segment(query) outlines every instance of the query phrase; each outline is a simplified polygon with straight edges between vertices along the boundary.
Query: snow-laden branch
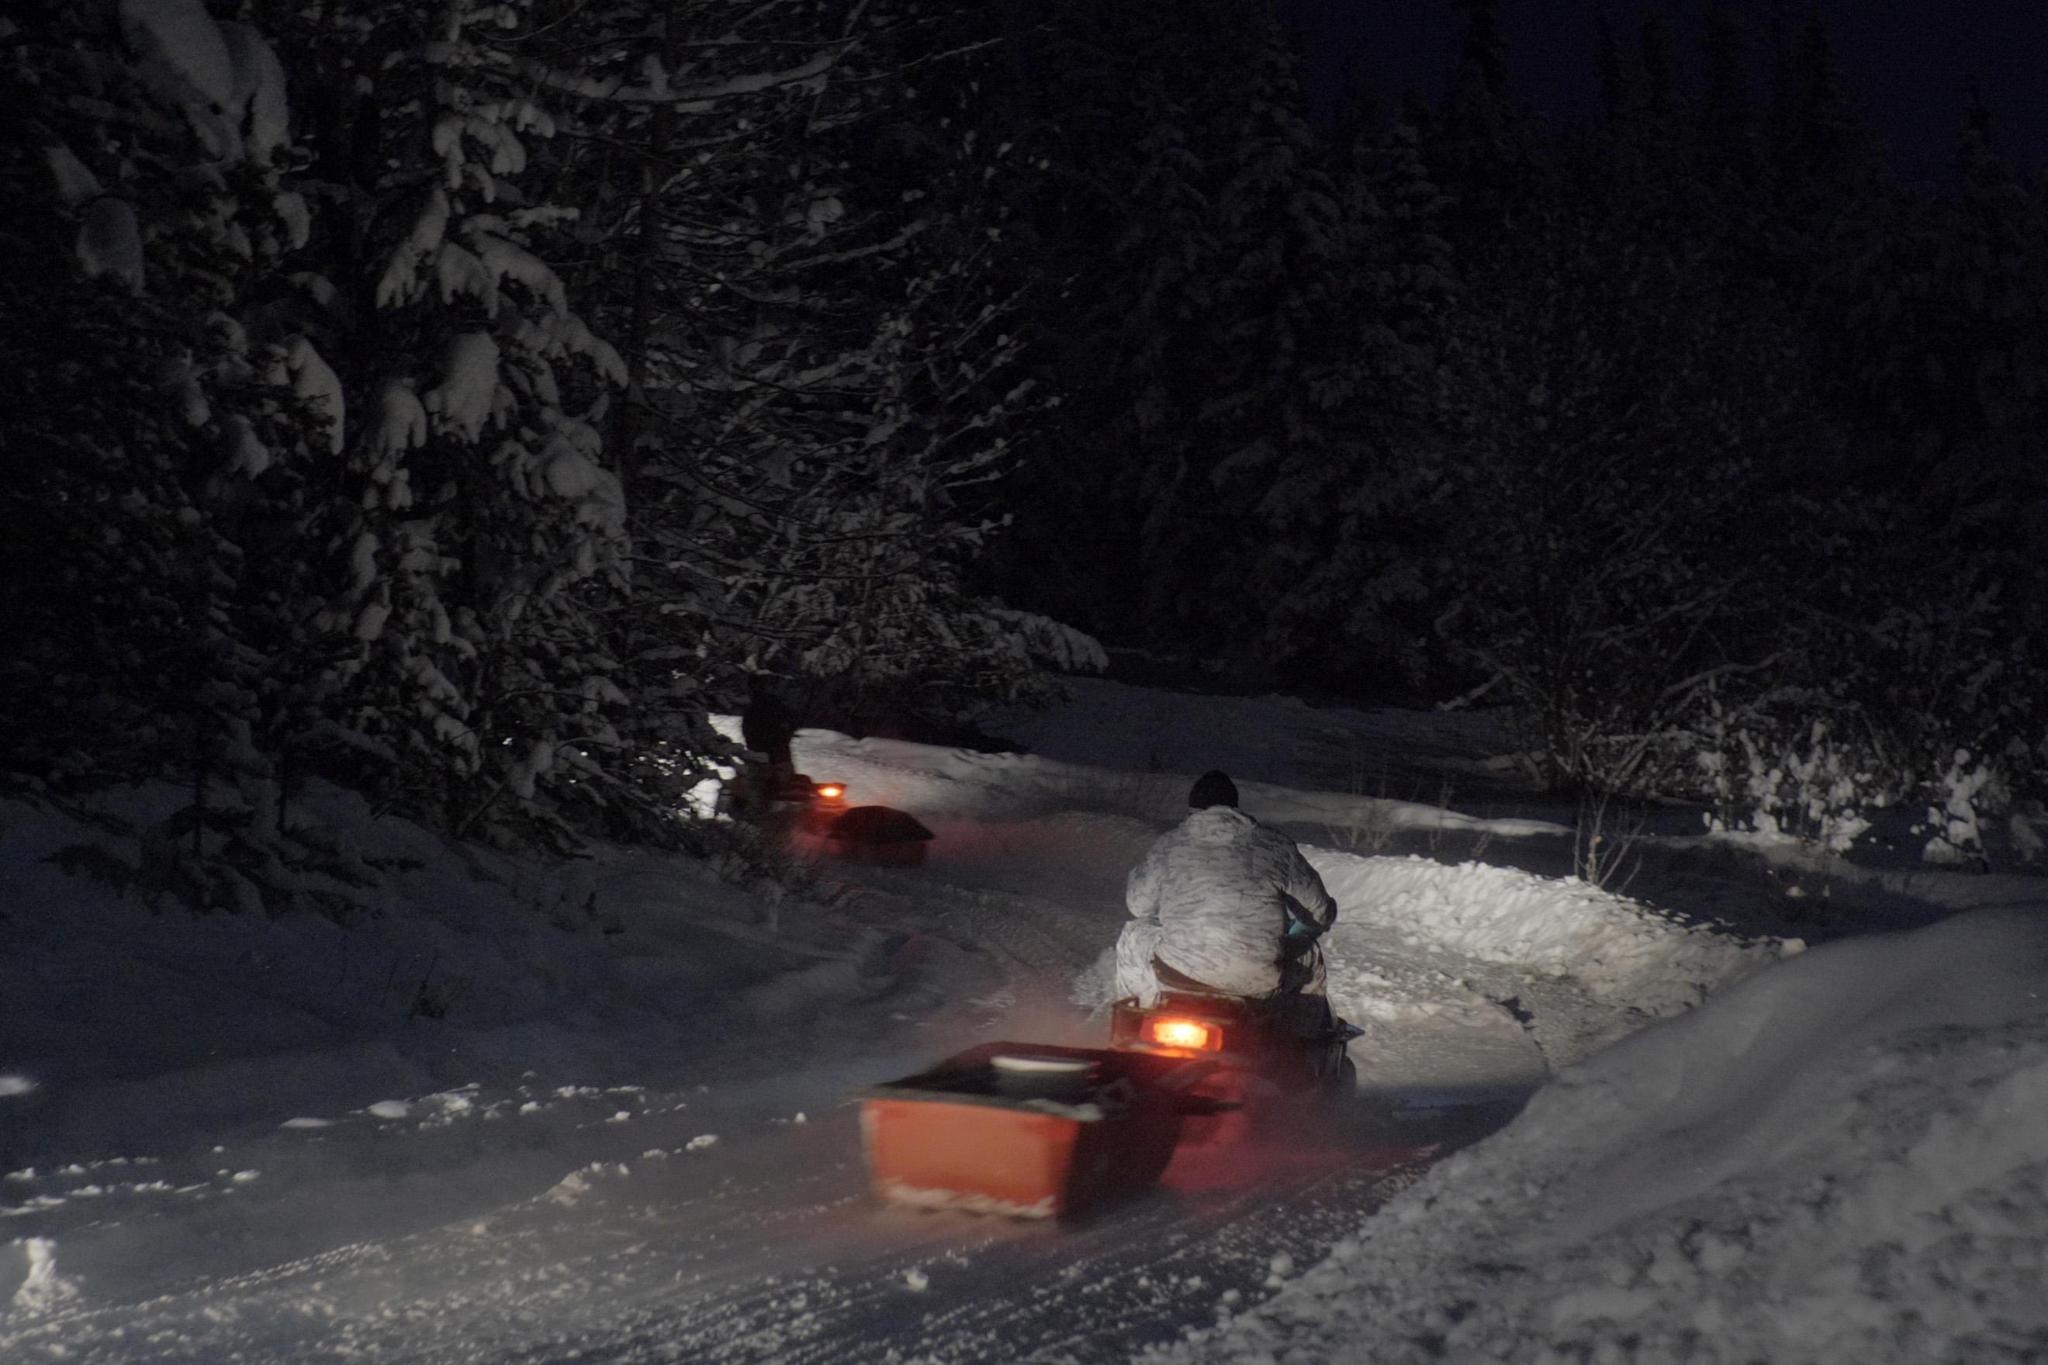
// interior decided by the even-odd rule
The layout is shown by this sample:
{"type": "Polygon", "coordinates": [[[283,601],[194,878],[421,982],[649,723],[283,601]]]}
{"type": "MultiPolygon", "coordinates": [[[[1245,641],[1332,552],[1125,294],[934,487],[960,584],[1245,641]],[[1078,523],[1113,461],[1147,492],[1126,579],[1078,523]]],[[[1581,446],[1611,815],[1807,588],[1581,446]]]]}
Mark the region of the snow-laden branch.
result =
{"type": "Polygon", "coordinates": [[[814,91],[838,61],[845,44],[839,44],[814,53],[809,59],[782,70],[741,73],[716,81],[675,88],[670,86],[665,72],[656,71],[653,79],[638,85],[592,78],[532,63],[525,64],[526,74],[550,91],[613,104],[672,105],[679,113],[703,113],[713,111],[720,101],[791,87],[808,86],[814,91]]]}

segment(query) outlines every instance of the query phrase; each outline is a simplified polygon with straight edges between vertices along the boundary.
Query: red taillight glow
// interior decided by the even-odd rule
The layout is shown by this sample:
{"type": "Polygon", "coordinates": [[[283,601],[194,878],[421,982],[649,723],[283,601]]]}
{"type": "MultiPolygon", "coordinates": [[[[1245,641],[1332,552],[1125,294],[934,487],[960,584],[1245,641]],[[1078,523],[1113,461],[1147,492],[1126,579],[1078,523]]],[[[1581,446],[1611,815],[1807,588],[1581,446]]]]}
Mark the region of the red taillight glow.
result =
{"type": "Polygon", "coordinates": [[[1222,1034],[1220,1030],[1198,1020],[1168,1016],[1148,1019],[1143,1026],[1143,1035],[1146,1041],[1158,1046],[1189,1051],[1220,1051],[1222,1046],[1222,1034]]]}
{"type": "Polygon", "coordinates": [[[827,800],[836,800],[842,797],[845,789],[842,785],[834,783],[821,783],[816,788],[817,796],[827,800]]]}

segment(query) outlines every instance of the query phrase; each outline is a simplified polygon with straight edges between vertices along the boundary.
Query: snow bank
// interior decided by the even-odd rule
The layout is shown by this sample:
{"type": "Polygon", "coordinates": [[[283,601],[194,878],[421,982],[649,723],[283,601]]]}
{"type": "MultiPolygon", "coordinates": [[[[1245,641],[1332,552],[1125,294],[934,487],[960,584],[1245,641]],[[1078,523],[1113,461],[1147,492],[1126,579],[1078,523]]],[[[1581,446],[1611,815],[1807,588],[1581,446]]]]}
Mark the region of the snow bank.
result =
{"type": "Polygon", "coordinates": [[[28,802],[0,802],[0,1173],[62,1153],[76,1158],[157,1149],[201,1133],[274,1125],[292,1117],[346,1112],[389,1094],[417,1095],[481,1081],[502,1088],[532,1069],[576,1079],[619,1075],[654,1058],[672,1067],[687,1038],[711,1050],[732,1020],[785,1027],[826,1007],[875,996],[890,982],[869,963],[870,940],[812,917],[772,933],[754,927],[758,901],[687,861],[599,848],[587,858],[557,865],[461,849],[402,819],[375,816],[359,798],[316,784],[293,813],[338,832],[380,870],[379,886],[359,890],[371,916],[348,930],[318,915],[193,914],[134,885],[132,838],[109,835],[117,827],[145,830],[182,804],[181,791],[156,785],[108,795],[97,826],[28,802]],[[775,989],[786,974],[803,987],[775,989]]]}
{"type": "Polygon", "coordinates": [[[1562,1075],[1502,1134],[1442,1164],[1266,1305],[1159,1354],[1174,1361],[1696,1361],[1955,1362],[2038,1358],[2048,1347],[2048,1301],[2039,1293],[2048,1250],[2048,903],[2018,911],[1977,911],[1912,934],[1833,943],[1760,972],[1688,1015],[1646,1029],[1562,1075]]]}
{"type": "Polygon", "coordinates": [[[1712,988],[1801,947],[1796,940],[1747,942],[1691,925],[1665,913],[1612,894],[1576,878],[1551,878],[1479,863],[1450,866],[1422,858],[1363,857],[1311,846],[1304,850],[1341,908],[1329,945],[1335,973],[1346,956],[1367,957],[1382,937],[1571,979],[1597,1000],[1654,1015],[1669,1014],[1699,1003],[1712,988]]]}

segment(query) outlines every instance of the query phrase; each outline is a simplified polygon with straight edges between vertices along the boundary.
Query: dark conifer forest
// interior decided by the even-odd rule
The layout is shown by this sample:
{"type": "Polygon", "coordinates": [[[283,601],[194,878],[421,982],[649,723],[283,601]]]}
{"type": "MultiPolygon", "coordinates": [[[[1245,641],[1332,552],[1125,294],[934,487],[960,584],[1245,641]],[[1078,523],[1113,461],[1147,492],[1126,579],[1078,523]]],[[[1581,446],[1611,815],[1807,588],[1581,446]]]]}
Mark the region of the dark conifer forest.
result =
{"type": "Polygon", "coordinates": [[[1660,28],[1610,32],[1585,61],[1601,92],[1591,117],[1538,116],[1515,101],[1491,3],[1475,0],[1444,97],[1360,96],[1311,121],[1288,34],[1267,5],[1239,0],[180,0],[16,0],[0,22],[0,785],[51,799],[156,778],[187,793],[142,870],[198,905],[279,909],[314,867],[347,884],[351,855],[290,814],[303,783],[330,780],[457,837],[566,850],[588,837],[688,841],[678,796],[730,748],[706,722],[771,672],[817,724],[945,738],[1119,649],[1174,662],[1213,684],[1357,703],[1512,707],[1532,766],[1558,792],[1689,797],[1725,818],[1824,839],[1886,809],[1950,825],[1957,858],[1975,856],[1975,820],[2048,792],[2048,185],[2015,172],[1981,103],[1956,122],[1953,178],[1931,189],[1889,172],[1816,20],[1771,38],[1720,16],[1697,51],[1660,28]]]}

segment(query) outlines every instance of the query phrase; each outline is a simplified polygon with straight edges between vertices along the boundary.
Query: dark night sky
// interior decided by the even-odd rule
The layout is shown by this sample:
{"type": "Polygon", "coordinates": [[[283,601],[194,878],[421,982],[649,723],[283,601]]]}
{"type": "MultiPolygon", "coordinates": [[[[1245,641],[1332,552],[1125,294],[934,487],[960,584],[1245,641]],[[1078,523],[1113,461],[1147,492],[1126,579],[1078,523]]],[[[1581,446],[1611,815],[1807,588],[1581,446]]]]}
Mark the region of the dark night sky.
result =
{"type": "MultiPolygon", "coordinates": [[[[1994,116],[1994,135],[2000,152],[2029,173],[2048,169],[2048,0],[1815,0],[1830,28],[1846,81],[1890,153],[1895,171],[1916,181],[1940,183],[1949,175],[1967,80],[1976,79],[1994,116]]],[[[1453,0],[1280,0],[1306,40],[1307,80],[1313,96],[1324,103],[1361,78],[1389,101],[1411,86],[1433,97],[1441,91],[1463,27],[1453,0]]],[[[1563,117],[1592,110],[1598,98],[1592,58],[1598,0],[1499,0],[1517,94],[1545,114],[1563,117]]],[[[1670,19],[1687,80],[1697,80],[1698,35],[1703,29],[1701,0],[1603,0],[1616,33],[1632,39],[1646,13],[1662,12],[1670,19]]],[[[1810,10],[1806,0],[1727,0],[1742,21],[1752,56],[1761,63],[1768,53],[1774,13],[1792,27],[1810,10]]]]}

